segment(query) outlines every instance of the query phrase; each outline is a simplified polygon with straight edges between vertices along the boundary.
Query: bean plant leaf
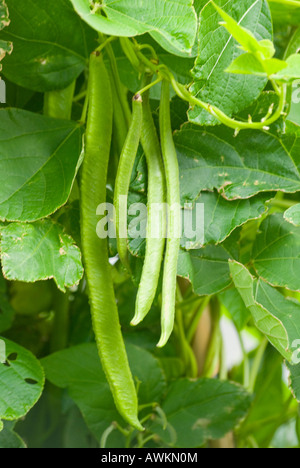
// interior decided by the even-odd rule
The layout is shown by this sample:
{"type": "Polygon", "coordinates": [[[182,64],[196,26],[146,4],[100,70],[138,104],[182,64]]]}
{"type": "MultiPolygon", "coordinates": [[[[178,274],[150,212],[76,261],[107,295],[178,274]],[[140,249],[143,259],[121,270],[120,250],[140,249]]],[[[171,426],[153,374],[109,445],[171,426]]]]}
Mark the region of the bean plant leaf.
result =
{"type": "Polygon", "coordinates": [[[297,359],[298,364],[293,365],[289,363],[286,363],[287,366],[289,371],[289,384],[292,392],[294,396],[300,404],[300,374],[299,351],[298,353],[297,351],[295,356],[297,359]]]}
{"type": "Polygon", "coordinates": [[[0,219],[10,221],[34,221],[50,215],[63,205],[68,200],[77,171],[77,167],[81,152],[82,144],[82,131],[79,125],[74,122],[53,119],[19,109],[1,109],[0,114],[0,139],[1,143],[0,156],[0,219]]]}
{"type": "MultiPolygon", "coordinates": [[[[228,201],[216,192],[202,192],[197,200],[194,204],[185,204],[182,208],[182,229],[181,248],[188,250],[194,250],[199,249],[209,244],[220,244],[238,227],[251,220],[260,218],[267,211],[266,202],[273,196],[270,193],[258,195],[249,199],[228,201]]],[[[132,190],[129,194],[128,203],[129,209],[132,214],[128,216],[129,249],[133,256],[144,257],[145,253],[145,237],[135,236],[140,232],[146,232],[147,214],[146,210],[140,211],[140,204],[146,205],[147,201],[147,197],[145,193],[138,193],[132,190]]]]}
{"type": "Polygon", "coordinates": [[[271,420],[280,414],[280,410],[284,404],[285,398],[285,385],[282,376],[282,357],[273,347],[268,346],[264,354],[263,361],[258,374],[254,390],[255,397],[249,412],[245,420],[239,429],[239,431],[244,438],[251,430],[251,426],[255,425],[255,437],[260,447],[269,447],[277,428],[271,420]]]}
{"type": "Polygon", "coordinates": [[[96,2],[92,3],[88,0],[71,0],[75,9],[82,19],[88,23],[91,27],[100,32],[109,35],[130,37],[148,33],[164,48],[175,54],[189,54],[195,41],[197,29],[197,18],[191,0],[180,0],[174,3],[167,0],[161,0],[157,3],[152,0],[145,0],[142,2],[134,3],[130,0],[105,0],[100,4],[96,2]]]}
{"type": "MultiPolygon", "coordinates": [[[[42,364],[45,370],[47,379],[55,385],[61,388],[67,388],[69,394],[78,406],[93,434],[100,440],[103,433],[115,420],[122,424],[122,419],[118,414],[106,379],[101,367],[95,344],[83,344],[53,354],[43,359],[42,364]],[[89,389],[87,393],[87,384],[89,389]]],[[[139,389],[139,398],[140,404],[145,404],[160,401],[161,395],[165,388],[165,379],[157,360],[148,352],[133,345],[128,345],[127,350],[132,373],[141,383],[139,389]]]]}
{"type": "Polygon", "coordinates": [[[298,339],[300,331],[300,304],[284,297],[280,292],[273,288],[262,280],[255,280],[248,271],[246,267],[236,262],[230,261],[230,270],[235,286],[239,292],[246,306],[249,310],[254,320],[256,327],[267,337],[270,342],[288,361],[292,361],[294,350],[294,342],[298,339]]]}
{"type": "MultiPolygon", "coordinates": [[[[227,74],[225,71],[235,59],[243,53],[233,36],[224,28],[220,27],[219,23],[221,18],[212,3],[208,3],[201,12],[200,19],[199,42],[200,46],[199,53],[193,72],[194,82],[191,88],[191,92],[200,99],[216,106],[230,116],[239,112],[250,105],[258,97],[265,86],[267,79],[254,76],[227,74]]],[[[250,31],[253,36],[259,41],[272,39],[272,28],[271,17],[267,2],[263,0],[247,0],[237,3],[233,0],[219,0],[215,2],[240,25],[250,31]]],[[[220,122],[204,110],[196,107],[189,112],[189,118],[192,122],[202,125],[214,125],[220,122]]]]}
{"type": "MultiPolygon", "coordinates": [[[[235,116],[238,120],[242,120],[247,121],[250,115],[254,122],[261,121],[267,114],[272,109],[278,108],[279,104],[279,96],[273,91],[264,91],[256,101],[250,106],[235,116]]],[[[280,118],[270,126],[269,132],[281,139],[287,127],[287,123],[283,116],[280,118]]],[[[294,134],[294,129],[290,131],[294,134]]]]}
{"type": "Polygon", "coordinates": [[[298,27],[300,20],[300,4],[299,0],[293,0],[289,1],[283,0],[268,0],[271,8],[272,16],[275,23],[284,24],[289,23],[287,24],[297,25],[298,27]]]}
{"type": "Polygon", "coordinates": [[[286,83],[290,83],[294,81],[295,80],[300,79],[300,55],[298,54],[294,54],[290,56],[286,59],[286,61],[287,67],[277,72],[277,74],[273,76],[277,80],[286,83]]]}
{"type": "Polygon", "coordinates": [[[179,257],[177,275],[187,279],[192,283],[194,292],[200,296],[215,294],[222,291],[232,283],[229,270],[228,259],[238,259],[238,252],[235,245],[237,239],[233,236],[226,240],[223,244],[216,246],[209,245],[201,249],[195,250],[191,250],[188,252],[181,250],[179,257]]]}
{"type": "Polygon", "coordinates": [[[260,232],[256,239],[253,248],[252,256],[255,268],[259,276],[275,286],[285,287],[296,291],[300,291],[300,261],[299,257],[300,243],[300,227],[293,226],[285,220],[282,215],[278,214],[268,217],[262,224],[260,228],[260,232]]]}
{"type": "Polygon", "coordinates": [[[266,40],[258,41],[252,32],[242,26],[216,4],[212,2],[214,6],[224,21],[219,23],[224,26],[234,39],[240,44],[242,49],[246,52],[250,52],[254,54],[259,52],[265,58],[272,58],[275,54],[275,48],[272,41],[266,40]]]}
{"type": "Polygon", "coordinates": [[[300,126],[296,123],[289,121],[285,121],[285,133],[281,136],[282,143],[291,156],[295,163],[297,167],[298,171],[300,171],[300,126]]]}
{"type": "Polygon", "coordinates": [[[204,444],[208,439],[218,439],[226,435],[229,431],[234,429],[246,415],[251,403],[252,398],[245,389],[233,383],[210,379],[200,379],[196,381],[192,381],[185,379],[180,379],[170,385],[165,399],[163,403],[162,408],[166,416],[169,425],[165,431],[157,424],[152,427],[152,431],[158,434],[163,441],[176,447],[185,448],[189,448],[198,447],[204,444]],[[172,441],[172,434],[174,438],[172,441]]]}
{"type": "Polygon", "coordinates": [[[288,209],[284,214],[284,216],[285,220],[294,225],[300,227],[300,204],[297,204],[288,209]]]}
{"type": "Polygon", "coordinates": [[[233,320],[235,325],[239,331],[243,330],[249,321],[251,316],[250,312],[246,307],[241,297],[236,288],[232,288],[224,291],[225,292],[220,293],[218,297],[231,316],[233,320]]]}
{"type": "Polygon", "coordinates": [[[13,41],[14,51],[13,55],[5,57],[3,72],[6,78],[15,83],[26,88],[42,92],[65,88],[73,82],[87,66],[87,62],[90,52],[95,48],[97,36],[94,31],[87,27],[75,13],[69,0],[51,0],[51,9],[47,0],[7,0],[11,21],[10,26],[0,33],[0,40],[13,41]]]}
{"type": "Polygon", "coordinates": [[[183,211],[183,224],[184,230],[181,244],[183,248],[192,249],[196,249],[207,244],[217,244],[221,243],[238,227],[250,220],[257,219],[263,215],[266,211],[266,201],[273,197],[271,194],[260,194],[247,200],[234,200],[229,202],[216,192],[202,192],[194,205],[186,205],[183,211]],[[192,233],[187,234],[186,229],[192,226],[195,226],[195,242],[191,237],[192,233]],[[196,207],[203,205],[204,216],[203,219],[198,215],[202,212],[196,207]],[[204,229],[204,238],[200,235],[204,229]]]}
{"type": "Polygon", "coordinates": [[[294,54],[296,54],[300,52],[300,28],[298,27],[292,37],[289,43],[285,53],[285,57],[288,57],[294,54]]]}
{"type": "MultiPolygon", "coordinates": [[[[9,13],[7,6],[4,0],[0,0],[0,31],[2,30],[10,24],[9,13]]],[[[11,42],[2,40],[0,38],[0,61],[2,61],[6,54],[11,54],[11,53],[13,49],[13,45],[11,42]]],[[[2,70],[2,64],[0,64],[0,70],[2,70]]]]}
{"type": "Polygon", "coordinates": [[[175,133],[175,141],[180,167],[181,193],[182,203],[193,202],[198,198],[200,191],[217,189],[225,198],[231,200],[249,198],[261,192],[273,191],[294,192],[300,190],[299,155],[291,145],[292,156],[276,137],[265,132],[261,131],[245,130],[235,137],[233,131],[225,127],[207,128],[203,129],[191,124],[187,124],[182,127],[181,131],[175,133]]]}
{"type": "Polygon", "coordinates": [[[28,282],[33,282],[53,278],[59,289],[65,292],[66,288],[76,285],[82,277],[83,273],[83,269],[81,259],[81,253],[78,247],[74,245],[73,239],[65,233],[62,227],[49,219],[30,224],[20,223],[14,223],[0,227],[1,237],[1,257],[3,273],[7,279],[28,282]]]}
{"type": "Polygon", "coordinates": [[[1,339],[5,342],[6,350],[6,363],[0,363],[0,382],[1,386],[0,399],[0,425],[1,419],[9,421],[16,420],[26,415],[40,397],[44,386],[44,375],[43,370],[38,360],[27,350],[17,344],[3,338],[1,339]]]}
{"type": "Polygon", "coordinates": [[[287,72],[282,70],[288,70],[288,63],[284,61],[277,59],[268,59],[261,62],[253,53],[246,53],[236,58],[232,64],[225,71],[229,73],[242,74],[247,74],[268,77],[272,77],[278,79],[282,76],[281,80],[283,81],[285,76],[287,72]]]}
{"type": "Polygon", "coordinates": [[[15,423],[9,422],[5,422],[4,427],[0,434],[0,448],[6,448],[21,449],[27,448],[25,443],[19,435],[13,430],[14,424],[15,423]]]}

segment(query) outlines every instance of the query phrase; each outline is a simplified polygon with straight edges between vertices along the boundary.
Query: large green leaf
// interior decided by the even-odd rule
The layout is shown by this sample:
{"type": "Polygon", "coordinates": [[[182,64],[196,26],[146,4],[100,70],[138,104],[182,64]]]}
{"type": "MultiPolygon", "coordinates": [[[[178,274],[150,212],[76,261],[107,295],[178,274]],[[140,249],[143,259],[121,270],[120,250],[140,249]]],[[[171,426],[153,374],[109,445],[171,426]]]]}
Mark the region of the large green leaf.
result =
{"type": "Polygon", "coordinates": [[[294,161],[297,167],[298,171],[300,171],[300,125],[296,123],[290,121],[286,121],[285,126],[285,132],[282,136],[282,143],[289,153],[294,161]]]}
{"type": "Polygon", "coordinates": [[[195,226],[196,239],[201,239],[200,243],[190,238],[187,238],[184,231],[181,243],[183,248],[192,249],[196,249],[202,246],[201,241],[204,245],[213,243],[218,244],[224,241],[237,227],[242,225],[248,221],[259,218],[266,212],[265,202],[273,196],[269,194],[260,194],[247,200],[239,200],[227,201],[219,194],[215,192],[202,192],[191,210],[188,204],[184,212],[184,218],[183,226],[190,225],[192,221],[195,226]],[[203,203],[204,215],[204,219],[197,219],[197,206],[203,203]],[[204,240],[200,237],[204,227],[204,240]]]}
{"type": "Polygon", "coordinates": [[[243,330],[249,321],[251,315],[249,311],[246,307],[241,297],[236,288],[232,288],[226,290],[218,295],[221,302],[231,316],[236,326],[239,331],[243,330]]]}
{"type": "Polygon", "coordinates": [[[273,345],[288,361],[292,361],[294,352],[294,344],[300,335],[300,304],[286,298],[280,293],[262,280],[255,280],[244,266],[236,262],[230,261],[230,270],[234,283],[242,298],[246,306],[251,313],[256,326],[268,339],[273,345]]]}
{"type": "Polygon", "coordinates": [[[81,152],[82,142],[82,129],[74,122],[53,119],[19,109],[1,109],[0,115],[0,219],[11,221],[34,221],[52,214],[68,200],[77,171],[77,167],[81,152]]]}
{"type": "Polygon", "coordinates": [[[300,227],[296,227],[285,221],[282,215],[278,214],[268,217],[262,224],[260,228],[260,232],[255,241],[252,255],[255,268],[259,276],[275,286],[280,286],[288,288],[292,290],[300,290],[300,260],[299,256],[300,246],[300,227]]]}
{"type": "Polygon", "coordinates": [[[48,0],[7,0],[11,21],[10,26],[0,33],[0,39],[13,41],[14,53],[6,57],[3,63],[3,73],[11,81],[29,89],[42,92],[65,88],[75,80],[86,67],[89,54],[96,45],[96,34],[83,23],[73,9],[69,0],[51,0],[51,8],[48,0]]]}
{"type": "Polygon", "coordinates": [[[223,382],[219,380],[207,379],[200,379],[196,381],[191,381],[184,378],[173,383],[169,386],[167,395],[163,403],[162,408],[166,415],[169,426],[167,430],[163,430],[159,425],[155,425],[152,429],[166,443],[179,448],[190,448],[199,447],[205,443],[208,439],[219,439],[235,428],[246,415],[251,403],[251,396],[241,387],[230,382],[223,382]],[[174,440],[171,439],[170,434],[174,436],[174,440]]]}
{"type": "Polygon", "coordinates": [[[143,34],[148,32],[163,47],[173,53],[184,54],[190,53],[196,37],[197,25],[197,18],[191,0],[177,0],[175,3],[168,0],[161,0],[157,1],[149,0],[145,0],[137,2],[132,2],[132,0],[103,0],[101,5],[97,4],[98,8],[93,6],[89,0],[71,0],[74,7],[80,16],[94,29],[105,34],[117,36],[126,36],[130,37],[143,34]]]}
{"type": "Polygon", "coordinates": [[[222,244],[217,246],[208,245],[204,248],[196,250],[192,250],[188,252],[180,251],[178,263],[178,275],[189,280],[193,286],[194,291],[198,296],[215,294],[223,290],[232,283],[230,275],[228,260],[236,258],[237,260],[238,254],[235,247],[237,239],[234,237],[227,240],[222,244]]]}
{"type": "MultiPolygon", "coordinates": [[[[200,16],[199,44],[200,50],[193,72],[194,78],[194,83],[191,89],[192,93],[200,99],[216,106],[229,115],[239,112],[252,103],[259,95],[265,86],[267,79],[244,75],[234,75],[225,72],[234,59],[243,53],[237,46],[238,44],[226,29],[220,26],[221,17],[210,2],[203,9],[200,16]]],[[[232,0],[219,0],[215,2],[242,26],[251,31],[257,40],[272,39],[272,26],[269,8],[265,0],[246,0],[239,2],[232,0]]],[[[190,121],[203,125],[209,125],[218,123],[218,121],[204,110],[196,107],[189,112],[190,121]]]]}
{"type": "Polygon", "coordinates": [[[50,220],[43,220],[32,224],[14,223],[0,227],[1,237],[1,257],[3,272],[5,277],[10,280],[15,280],[27,282],[34,282],[53,278],[60,290],[65,291],[66,288],[76,285],[82,277],[83,273],[83,269],[81,261],[81,253],[78,247],[74,245],[73,239],[63,231],[63,228],[50,220]]]}
{"type": "MultiPolygon", "coordinates": [[[[69,394],[79,407],[90,429],[99,441],[105,429],[110,426],[113,421],[117,421],[123,424],[121,418],[118,414],[105,376],[101,368],[95,344],[83,344],[51,355],[42,360],[47,379],[56,386],[68,389],[69,394]]],[[[160,401],[161,395],[165,388],[165,382],[163,374],[157,360],[147,351],[132,345],[128,345],[127,349],[130,365],[134,376],[141,382],[139,388],[139,398],[140,404],[145,404],[160,401]]]]}
{"type": "Polygon", "coordinates": [[[40,397],[44,386],[44,375],[43,370],[38,360],[27,350],[15,343],[3,338],[6,346],[6,362],[0,365],[0,427],[1,425],[1,419],[10,421],[18,419],[26,415],[40,397]]]}
{"type": "Polygon", "coordinates": [[[300,19],[300,4],[299,0],[268,0],[271,8],[272,16],[273,20],[277,23],[286,23],[288,24],[299,25],[300,19]]]}
{"type": "MultiPolygon", "coordinates": [[[[219,194],[215,192],[202,192],[194,205],[190,204],[186,204],[182,209],[182,228],[181,248],[188,250],[194,250],[199,249],[208,244],[220,244],[238,227],[250,220],[257,219],[263,215],[266,211],[266,201],[273,197],[269,194],[260,194],[247,200],[236,200],[230,201],[226,200],[219,194]]],[[[134,238],[130,237],[130,229],[129,230],[129,249],[133,256],[143,257],[145,254],[145,239],[142,237],[134,238]]],[[[145,232],[147,220],[147,213],[139,213],[128,217],[128,227],[133,228],[139,231],[145,232]]],[[[135,203],[147,204],[147,197],[145,193],[143,194],[131,191],[128,199],[129,209],[133,209],[135,203]]]]}
{"type": "Polygon", "coordinates": [[[208,128],[202,129],[194,125],[186,124],[180,131],[175,133],[175,142],[179,161],[181,177],[181,195],[183,202],[193,202],[198,198],[200,191],[216,189],[227,199],[249,198],[260,192],[273,191],[293,192],[300,190],[299,155],[290,145],[292,156],[276,137],[265,132],[249,130],[241,132],[236,138],[233,131],[225,127],[208,128]]]}
{"type": "Polygon", "coordinates": [[[254,391],[255,396],[248,415],[239,430],[240,438],[244,439],[255,431],[255,439],[261,448],[269,448],[274,434],[277,429],[277,426],[272,419],[277,414],[279,419],[283,407],[285,398],[284,387],[284,383],[282,377],[282,357],[273,347],[269,346],[265,352],[263,361],[260,370],[258,374],[254,391]]]}

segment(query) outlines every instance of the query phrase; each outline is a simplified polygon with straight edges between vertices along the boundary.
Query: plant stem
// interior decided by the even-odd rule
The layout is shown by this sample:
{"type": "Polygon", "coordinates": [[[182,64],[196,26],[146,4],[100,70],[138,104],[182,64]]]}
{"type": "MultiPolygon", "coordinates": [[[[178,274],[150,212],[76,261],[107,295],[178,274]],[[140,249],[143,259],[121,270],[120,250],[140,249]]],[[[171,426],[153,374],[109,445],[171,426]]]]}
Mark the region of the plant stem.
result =
{"type": "Polygon", "coordinates": [[[276,198],[269,202],[269,204],[272,206],[273,206],[284,209],[288,209],[298,204],[298,202],[290,200],[281,200],[276,198]]]}
{"type": "Polygon", "coordinates": [[[143,94],[153,87],[157,84],[161,82],[163,78],[159,77],[157,79],[148,85],[143,88],[139,91],[138,92],[137,94],[141,95],[143,94]]]}
{"type": "Polygon", "coordinates": [[[220,364],[219,379],[224,381],[227,380],[228,380],[228,371],[227,367],[226,354],[225,350],[224,341],[220,331],[221,338],[220,355],[220,364]]]}
{"type": "Polygon", "coordinates": [[[248,355],[246,351],[241,333],[237,330],[237,333],[241,348],[243,355],[243,386],[247,389],[251,388],[250,387],[250,365],[248,355]]]}
{"type": "Polygon", "coordinates": [[[277,83],[274,83],[274,87],[280,98],[280,101],[277,109],[271,118],[269,113],[259,122],[248,122],[238,121],[227,116],[225,113],[215,106],[211,105],[200,100],[194,96],[187,90],[185,86],[177,82],[175,78],[169,70],[164,66],[160,66],[150,60],[142,54],[140,46],[136,45],[136,46],[128,39],[124,42],[126,47],[130,48],[135,52],[137,57],[150,72],[157,74],[161,74],[163,78],[169,80],[174,90],[179,97],[193,106],[197,106],[204,109],[219,120],[223,124],[237,131],[245,129],[256,129],[267,130],[269,126],[279,119],[284,111],[286,100],[286,85],[277,86],[277,83]]]}
{"type": "Polygon", "coordinates": [[[63,293],[60,291],[56,290],[54,298],[54,304],[55,314],[52,332],[51,336],[50,349],[51,353],[61,350],[66,349],[68,341],[69,323],[69,292],[63,293]]]}
{"type": "Polygon", "coordinates": [[[112,424],[104,431],[100,440],[100,448],[102,448],[102,449],[106,447],[106,444],[109,436],[116,428],[117,427],[113,424],[112,424]]]}
{"type": "Polygon", "coordinates": [[[120,78],[117,64],[113,50],[111,44],[107,42],[106,47],[106,51],[108,55],[112,72],[112,74],[117,95],[123,111],[124,117],[128,127],[129,128],[131,120],[131,113],[127,99],[120,78]]]}
{"type": "Polygon", "coordinates": [[[188,328],[187,336],[187,340],[190,344],[191,343],[194,337],[201,317],[204,311],[208,305],[211,299],[211,296],[207,296],[207,297],[203,299],[203,301],[200,306],[197,310],[193,318],[191,323],[188,328]]]}
{"type": "Polygon", "coordinates": [[[254,392],[257,376],[267,347],[268,343],[268,342],[267,338],[263,338],[262,342],[258,348],[254,361],[251,371],[250,375],[249,388],[250,392],[254,392]]]}

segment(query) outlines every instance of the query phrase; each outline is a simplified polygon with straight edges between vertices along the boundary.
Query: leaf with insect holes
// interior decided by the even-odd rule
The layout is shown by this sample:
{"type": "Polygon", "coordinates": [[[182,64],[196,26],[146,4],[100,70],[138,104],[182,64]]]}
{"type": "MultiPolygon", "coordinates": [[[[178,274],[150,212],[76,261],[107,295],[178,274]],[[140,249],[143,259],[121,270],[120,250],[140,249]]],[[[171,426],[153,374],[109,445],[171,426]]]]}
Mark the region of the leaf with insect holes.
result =
{"type": "Polygon", "coordinates": [[[69,0],[51,0],[51,5],[48,0],[7,0],[11,22],[8,28],[0,33],[0,39],[13,42],[13,54],[6,56],[3,62],[3,73],[8,80],[25,88],[40,92],[52,91],[65,88],[69,85],[87,68],[89,55],[97,45],[97,34],[85,25],[75,13],[69,0]]]}
{"type": "MultiPolygon", "coordinates": [[[[235,137],[233,131],[223,126],[218,127],[202,128],[187,123],[180,131],[175,133],[174,138],[177,151],[180,169],[181,198],[183,204],[196,201],[201,191],[217,189],[222,196],[229,200],[249,198],[261,192],[276,191],[291,192],[300,191],[299,155],[293,145],[289,147],[291,155],[278,138],[266,132],[253,130],[242,131],[235,137]]],[[[294,140],[294,135],[290,137],[294,140]]]]}
{"type": "Polygon", "coordinates": [[[53,278],[59,289],[65,292],[66,288],[76,285],[82,277],[83,273],[83,268],[81,260],[81,253],[71,237],[65,233],[61,226],[49,219],[30,224],[15,223],[0,227],[1,237],[1,257],[3,273],[7,279],[28,282],[34,282],[53,278]]]}
{"type": "Polygon", "coordinates": [[[1,419],[9,421],[15,420],[25,416],[38,400],[41,396],[44,385],[44,375],[43,370],[39,362],[32,353],[15,343],[4,338],[1,339],[5,342],[6,352],[6,359],[5,363],[0,364],[0,426],[1,424],[1,419]]]}
{"type": "Polygon", "coordinates": [[[300,204],[297,204],[288,209],[284,214],[284,216],[285,220],[294,225],[300,227],[300,204]]]}
{"type": "MultiPolygon", "coordinates": [[[[0,31],[2,30],[10,24],[9,13],[6,3],[4,0],[0,0],[0,31]]],[[[13,45],[12,42],[3,40],[0,39],[0,61],[2,61],[6,54],[11,54],[13,49],[13,45]]],[[[0,70],[2,70],[2,64],[0,64],[0,70]]]]}
{"type": "Polygon", "coordinates": [[[143,2],[132,2],[132,0],[105,0],[102,4],[98,2],[94,2],[91,4],[90,0],[71,0],[72,3],[79,16],[85,21],[94,29],[102,33],[107,35],[131,37],[148,33],[163,47],[171,53],[189,55],[195,40],[197,28],[197,18],[191,0],[177,0],[175,3],[168,0],[143,0],[143,2]]]}
{"type": "Polygon", "coordinates": [[[224,241],[237,227],[241,226],[250,220],[256,219],[262,216],[267,210],[266,203],[274,195],[270,194],[260,194],[249,199],[228,201],[223,198],[222,195],[215,192],[202,192],[194,205],[185,205],[183,212],[183,225],[185,229],[182,236],[181,242],[181,246],[187,250],[196,249],[208,244],[218,244],[224,241]],[[188,226],[195,226],[193,232],[187,232],[188,226]],[[203,217],[201,217],[202,211],[199,210],[200,205],[203,210],[203,217]]]}

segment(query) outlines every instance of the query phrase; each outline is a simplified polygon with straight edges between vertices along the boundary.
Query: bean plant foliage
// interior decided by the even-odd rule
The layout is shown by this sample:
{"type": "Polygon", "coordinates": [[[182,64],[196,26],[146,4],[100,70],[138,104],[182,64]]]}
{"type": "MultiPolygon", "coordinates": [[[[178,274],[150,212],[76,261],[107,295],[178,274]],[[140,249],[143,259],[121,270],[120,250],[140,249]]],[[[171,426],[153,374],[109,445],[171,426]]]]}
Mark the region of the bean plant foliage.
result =
{"type": "Polygon", "coordinates": [[[298,448],[300,443],[300,255],[300,0],[138,0],[0,0],[1,111],[0,116],[0,448],[298,448]],[[178,206],[159,218],[154,216],[159,203],[178,206]],[[151,238],[150,227],[160,227],[159,237],[151,238]],[[119,195],[126,196],[122,207],[119,195]]]}

